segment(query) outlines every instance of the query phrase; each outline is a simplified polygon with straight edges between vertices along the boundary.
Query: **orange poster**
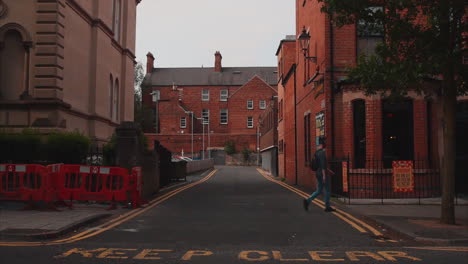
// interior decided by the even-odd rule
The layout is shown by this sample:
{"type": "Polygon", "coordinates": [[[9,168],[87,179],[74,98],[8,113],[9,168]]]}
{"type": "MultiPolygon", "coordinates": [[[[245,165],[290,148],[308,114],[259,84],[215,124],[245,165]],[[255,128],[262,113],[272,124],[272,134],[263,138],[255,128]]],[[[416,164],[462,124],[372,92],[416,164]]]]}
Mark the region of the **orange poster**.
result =
{"type": "Polygon", "coordinates": [[[414,180],[413,165],[413,161],[392,161],[393,173],[393,188],[394,192],[410,192],[414,191],[414,180]]]}
{"type": "Polygon", "coordinates": [[[348,162],[344,161],[342,163],[342,174],[343,188],[343,192],[348,192],[348,168],[347,163],[348,162]]]}

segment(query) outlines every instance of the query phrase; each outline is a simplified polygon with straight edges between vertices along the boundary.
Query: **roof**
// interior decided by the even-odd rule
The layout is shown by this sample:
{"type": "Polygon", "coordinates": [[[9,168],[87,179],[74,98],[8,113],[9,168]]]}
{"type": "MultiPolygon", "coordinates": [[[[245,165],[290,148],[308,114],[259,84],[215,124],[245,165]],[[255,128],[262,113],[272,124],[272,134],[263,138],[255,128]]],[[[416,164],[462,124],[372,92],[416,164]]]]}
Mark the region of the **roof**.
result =
{"type": "Polygon", "coordinates": [[[279,53],[283,44],[285,43],[283,42],[295,42],[296,40],[296,36],[294,35],[287,35],[286,34],[285,39],[281,40],[276,52],[275,54],[277,57],[279,53]]]}
{"type": "Polygon", "coordinates": [[[142,85],[145,86],[170,86],[174,85],[183,86],[242,86],[255,76],[257,76],[270,85],[277,85],[278,80],[277,71],[277,67],[223,67],[221,72],[215,72],[213,67],[208,68],[154,68],[151,74],[146,75],[142,85]]]}

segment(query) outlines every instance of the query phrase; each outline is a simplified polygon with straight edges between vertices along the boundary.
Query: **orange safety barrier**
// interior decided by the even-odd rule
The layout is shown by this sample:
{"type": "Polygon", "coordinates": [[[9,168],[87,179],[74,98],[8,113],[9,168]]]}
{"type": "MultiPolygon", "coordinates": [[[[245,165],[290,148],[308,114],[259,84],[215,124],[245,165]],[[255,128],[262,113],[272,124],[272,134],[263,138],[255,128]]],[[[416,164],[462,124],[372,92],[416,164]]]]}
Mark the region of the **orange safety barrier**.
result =
{"type": "Polygon", "coordinates": [[[70,201],[69,207],[72,208],[74,200],[98,201],[109,201],[113,203],[109,209],[116,209],[116,202],[130,202],[133,208],[139,207],[144,202],[141,198],[142,182],[141,167],[132,168],[130,175],[127,169],[116,167],[74,165],[56,164],[46,166],[30,164],[0,164],[0,200],[32,201],[42,201],[47,202],[50,206],[54,202],[61,202],[70,201]]]}
{"type": "Polygon", "coordinates": [[[0,164],[0,200],[40,201],[51,202],[55,199],[55,193],[53,189],[53,180],[49,174],[46,167],[41,165],[27,164],[0,164]]]}
{"type": "MultiPolygon", "coordinates": [[[[58,199],[63,201],[68,200],[72,202],[76,200],[107,201],[118,202],[122,202],[127,201],[127,192],[130,186],[130,178],[126,169],[117,167],[86,166],[80,165],[61,165],[56,172],[49,171],[54,174],[56,179],[55,186],[58,199]]],[[[69,206],[73,208],[73,203],[69,206]]]]}

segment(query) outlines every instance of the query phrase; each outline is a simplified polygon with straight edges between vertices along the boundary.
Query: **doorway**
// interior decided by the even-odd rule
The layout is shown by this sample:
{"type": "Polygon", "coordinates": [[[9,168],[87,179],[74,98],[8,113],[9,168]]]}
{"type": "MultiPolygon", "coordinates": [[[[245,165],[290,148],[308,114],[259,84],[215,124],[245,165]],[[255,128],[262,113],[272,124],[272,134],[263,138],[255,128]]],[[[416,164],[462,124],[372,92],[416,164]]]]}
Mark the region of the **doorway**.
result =
{"type": "Polygon", "coordinates": [[[414,160],[414,138],[413,115],[413,104],[411,100],[403,100],[399,101],[389,100],[383,100],[383,124],[382,122],[383,134],[383,156],[384,166],[388,168],[392,167],[392,161],[397,160],[414,160]]]}

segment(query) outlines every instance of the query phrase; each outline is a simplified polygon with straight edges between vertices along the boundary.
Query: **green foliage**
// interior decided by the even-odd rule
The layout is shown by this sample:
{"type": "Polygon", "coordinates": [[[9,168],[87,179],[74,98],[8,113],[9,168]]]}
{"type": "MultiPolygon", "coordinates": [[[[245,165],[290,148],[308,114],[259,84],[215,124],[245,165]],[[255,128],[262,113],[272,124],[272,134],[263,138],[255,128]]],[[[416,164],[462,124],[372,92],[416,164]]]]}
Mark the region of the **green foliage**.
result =
{"type": "Polygon", "coordinates": [[[377,1],[381,9],[371,8],[378,5],[374,0],[316,0],[323,4],[322,11],[330,15],[335,24],[339,27],[350,24],[358,23],[358,27],[363,27],[370,31],[374,31],[379,28],[384,30],[385,40],[377,48],[374,56],[360,58],[356,67],[350,72],[349,81],[359,82],[366,92],[373,93],[390,91],[394,94],[404,94],[410,89],[430,94],[436,91],[427,89],[427,81],[441,79],[443,76],[443,81],[450,82],[454,85],[444,85],[445,89],[457,89],[458,95],[468,92],[468,66],[462,63],[463,53],[467,51],[467,36],[462,32],[468,32],[468,20],[463,16],[466,16],[466,6],[465,1],[461,0],[448,1],[444,0],[409,0],[405,1],[397,0],[377,1]]]}
{"type": "Polygon", "coordinates": [[[91,139],[77,132],[56,132],[47,136],[46,148],[47,150],[47,161],[50,163],[80,164],[82,163],[85,158],[91,143],[91,139]]]}
{"type": "Polygon", "coordinates": [[[57,163],[80,164],[84,159],[88,151],[91,139],[76,132],[56,132],[46,135],[31,129],[26,129],[19,133],[12,133],[5,131],[0,131],[0,162],[11,163],[57,163]]]}
{"type": "Polygon", "coordinates": [[[251,151],[249,148],[245,147],[244,148],[242,151],[242,154],[244,161],[248,162],[246,161],[248,161],[250,157],[251,151]]]}
{"type": "Polygon", "coordinates": [[[0,161],[7,162],[11,162],[13,161],[21,163],[28,163],[34,160],[41,160],[41,156],[44,147],[40,135],[33,130],[29,129],[25,129],[20,133],[16,133],[12,134],[5,131],[0,131],[0,146],[2,146],[0,150],[0,161]]]}
{"type": "Polygon", "coordinates": [[[236,152],[235,146],[235,142],[231,140],[229,141],[227,141],[224,146],[224,151],[229,155],[235,154],[236,152]]]}

